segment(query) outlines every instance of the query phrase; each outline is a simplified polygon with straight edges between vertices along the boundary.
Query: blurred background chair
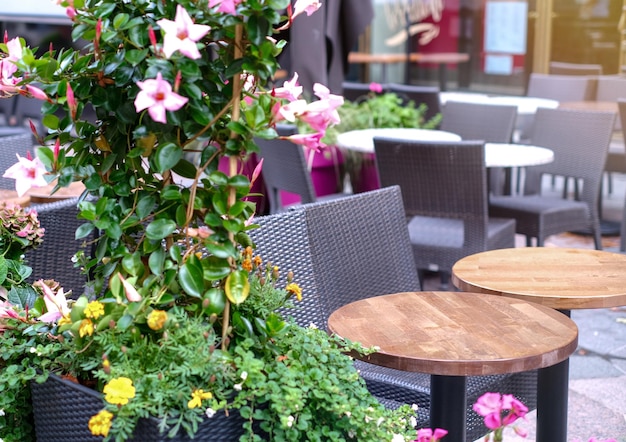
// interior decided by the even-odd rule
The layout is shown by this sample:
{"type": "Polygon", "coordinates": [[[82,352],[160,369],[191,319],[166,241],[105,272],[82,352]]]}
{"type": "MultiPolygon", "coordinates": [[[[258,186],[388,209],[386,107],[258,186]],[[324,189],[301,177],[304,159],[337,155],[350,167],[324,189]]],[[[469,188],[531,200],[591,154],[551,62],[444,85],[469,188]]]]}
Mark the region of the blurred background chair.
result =
{"type": "Polygon", "coordinates": [[[603,67],[599,64],[586,64],[551,61],[549,64],[549,74],[554,75],[603,75],[603,67]]]}
{"type": "Polygon", "coordinates": [[[408,226],[416,268],[421,275],[426,271],[440,271],[443,287],[447,286],[451,269],[455,262],[465,256],[482,251],[515,246],[515,222],[511,219],[490,218],[487,211],[488,205],[487,174],[483,141],[436,142],[422,142],[375,138],[375,152],[381,187],[400,185],[405,211],[409,219],[408,226]]]}
{"type": "Polygon", "coordinates": [[[532,73],[529,79],[526,96],[553,99],[561,102],[568,101],[582,101],[595,99],[595,86],[594,77],[590,76],[560,75],[556,75],[532,73]]]}
{"type": "MultiPolygon", "coordinates": [[[[342,84],[343,91],[342,94],[345,99],[354,102],[359,102],[367,99],[369,94],[373,93],[370,89],[370,83],[365,83],[344,81],[342,84]]],[[[387,89],[387,85],[382,85],[384,93],[387,89]]]]}
{"type": "Polygon", "coordinates": [[[407,103],[412,100],[417,108],[423,103],[426,107],[426,111],[424,115],[425,121],[428,121],[440,114],[441,112],[439,92],[440,92],[439,87],[433,86],[422,86],[394,83],[390,83],[388,87],[389,92],[393,92],[402,98],[406,104],[407,103]]]}
{"type": "MultiPolygon", "coordinates": [[[[299,196],[302,204],[315,202],[319,199],[323,200],[341,197],[346,194],[339,192],[333,193],[319,197],[316,194],[304,148],[287,140],[277,138],[269,140],[257,139],[255,141],[259,148],[259,158],[263,159],[262,175],[269,202],[270,213],[277,213],[284,210],[287,204],[283,203],[284,192],[288,192],[299,196]]],[[[295,132],[295,127],[284,126],[278,129],[280,135],[289,135],[289,131],[295,132]]]]}
{"type": "Polygon", "coordinates": [[[79,268],[75,267],[72,259],[75,253],[79,250],[83,251],[87,257],[91,256],[91,248],[96,236],[96,232],[84,239],[76,240],[75,235],[76,229],[86,221],[78,219],[78,197],[60,201],[35,205],[31,205],[28,209],[37,211],[40,224],[45,230],[43,243],[35,249],[26,253],[27,262],[33,270],[30,280],[35,281],[41,279],[54,279],[63,287],[65,292],[72,290],[72,297],[76,298],[86,292],[87,277],[79,268]]]}
{"type": "Polygon", "coordinates": [[[537,246],[543,246],[546,237],[557,233],[580,230],[590,231],[593,235],[596,249],[602,249],[600,226],[599,202],[601,181],[609,144],[612,135],[615,115],[612,113],[568,110],[564,109],[538,109],[535,119],[532,144],[552,149],[554,153],[554,161],[549,164],[527,168],[523,196],[491,196],[489,210],[491,216],[515,218],[516,222],[516,232],[526,236],[527,247],[532,245],[532,238],[537,238],[537,246]],[[544,174],[569,177],[583,182],[579,200],[574,200],[541,194],[541,181],[544,174]]]}
{"type": "MultiPolygon", "coordinates": [[[[258,254],[278,265],[284,272],[295,270],[295,280],[303,290],[303,300],[294,310],[286,311],[301,325],[307,326],[312,323],[325,328],[329,314],[341,306],[360,299],[391,293],[421,290],[416,271],[411,258],[412,254],[401,195],[399,187],[394,186],[335,200],[303,205],[283,213],[254,219],[262,228],[250,232],[258,254]]],[[[404,404],[418,404],[418,424],[428,427],[428,412],[430,405],[430,380],[428,375],[389,369],[355,360],[356,366],[371,392],[386,406],[395,407],[404,404]]],[[[468,379],[468,405],[486,391],[505,391],[515,395],[532,408],[536,406],[536,372],[526,372],[513,375],[472,377],[468,379]]],[[[468,406],[468,436],[473,440],[487,433],[481,417],[472,411],[468,406]]]]}
{"type": "MultiPolygon", "coordinates": [[[[491,104],[450,101],[444,106],[442,114],[441,130],[452,132],[460,135],[463,140],[481,140],[492,143],[510,143],[514,132],[517,113],[517,107],[508,105],[497,105],[491,104]]],[[[488,171],[489,175],[489,191],[495,194],[503,194],[506,179],[510,187],[510,173],[501,168],[493,168],[488,171]]]]}

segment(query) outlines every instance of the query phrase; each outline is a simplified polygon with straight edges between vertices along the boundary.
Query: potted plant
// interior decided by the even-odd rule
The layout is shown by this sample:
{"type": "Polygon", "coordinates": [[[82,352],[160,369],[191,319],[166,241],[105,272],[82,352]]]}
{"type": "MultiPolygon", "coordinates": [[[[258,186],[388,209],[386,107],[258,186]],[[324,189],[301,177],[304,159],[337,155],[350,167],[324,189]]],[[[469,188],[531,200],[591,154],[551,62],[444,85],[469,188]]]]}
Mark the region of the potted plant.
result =
{"type": "MultiPolygon", "coordinates": [[[[387,411],[369,394],[345,353],[360,346],[339,341],[320,330],[296,326],[274,311],[304,295],[290,275],[278,282],[279,270],[255,256],[248,233],[256,207],[247,199],[253,181],[239,172],[237,165],[256,149],[254,137],[276,138],[275,123],[306,121],[313,131],[289,136],[292,141],[317,150],[327,128],[338,121],[337,108],[343,100],[318,84],[314,103],[300,99],[302,90],[294,79],[279,87],[270,87],[283,43],[272,38],[303,13],[311,14],[319,5],[318,1],[258,0],[58,0],[73,21],[72,38],[88,42],[81,50],[51,48],[39,57],[17,36],[1,44],[0,88],[5,96],[20,94],[43,100],[43,121],[48,133],[36,133],[40,145],[34,158],[23,158],[4,175],[15,178],[19,190],[55,179],[59,188],[81,180],[87,188],[78,205],[84,224],[75,232],[78,239],[99,231],[92,256],[76,253],[76,262],[90,277],[88,295],[75,292],[70,300],[55,282],[42,282],[21,292],[14,283],[1,295],[0,384],[0,438],[27,441],[28,423],[17,432],[14,412],[26,412],[29,380],[36,395],[56,381],[96,398],[97,409],[78,419],[89,437],[68,432],[60,440],[117,440],[140,439],[147,425],[162,437],[202,437],[217,417],[229,418],[238,415],[241,440],[340,440],[352,437],[359,440],[389,440],[414,436],[407,407],[387,411]],[[7,388],[21,398],[19,410],[5,392],[7,388]],[[219,171],[219,160],[228,157],[229,173],[219,171]],[[188,153],[195,153],[199,162],[188,161],[188,153]]],[[[60,420],[37,430],[49,434],[72,427],[60,420]]],[[[55,402],[55,412],[71,412],[55,402]]]]}
{"type": "MultiPolygon", "coordinates": [[[[346,101],[338,110],[341,122],[330,128],[327,133],[325,140],[328,144],[335,144],[337,134],[354,130],[374,128],[412,128],[435,129],[440,124],[441,118],[440,114],[428,120],[425,119],[427,109],[424,103],[418,105],[412,101],[407,101],[395,93],[384,91],[382,85],[375,83],[370,83],[370,92],[353,101],[346,101]]],[[[350,177],[352,187],[355,192],[361,192],[380,188],[376,171],[374,155],[344,150],[342,153],[344,157],[345,168],[350,177]]]]}

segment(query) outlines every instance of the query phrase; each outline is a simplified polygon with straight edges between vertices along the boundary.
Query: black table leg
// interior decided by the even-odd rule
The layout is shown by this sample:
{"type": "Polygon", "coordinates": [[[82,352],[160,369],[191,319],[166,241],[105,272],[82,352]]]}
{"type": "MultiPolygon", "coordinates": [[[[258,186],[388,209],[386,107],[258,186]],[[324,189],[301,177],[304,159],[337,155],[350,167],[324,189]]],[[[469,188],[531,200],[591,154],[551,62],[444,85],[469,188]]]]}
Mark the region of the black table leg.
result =
{"type": "Polygon", "coordinates": [[[569,359],[566,360],[553,366],[544,368],[539,370],[538,375],[537,416],[537,442],[567,442],[567,436],[568,388],[569,372],[569,359]]]}
{"type": "Polygon", "coordinates": [[[466,442],[466,378],[461,376],[449,376],[431,375],[431,395],[430,418],[430,425],[432,429],[441,428],[447,430],[448,434],[446,440],[461,442],[466,442]]]}

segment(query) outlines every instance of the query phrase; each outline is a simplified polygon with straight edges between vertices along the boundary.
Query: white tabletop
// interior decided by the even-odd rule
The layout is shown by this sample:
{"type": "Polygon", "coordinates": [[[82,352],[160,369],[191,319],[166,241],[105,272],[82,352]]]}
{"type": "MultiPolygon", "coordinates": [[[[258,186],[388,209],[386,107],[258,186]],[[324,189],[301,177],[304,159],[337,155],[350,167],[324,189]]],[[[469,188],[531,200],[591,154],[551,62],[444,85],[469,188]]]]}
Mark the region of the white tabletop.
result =
{"type": "Polygon", "coordinates": [[[449,92],[443,91],[439,93],[440,101],[443,106],[448,101],[453,101],[475,103],[483,103],[489,100],[489,96],[486,94],[466,92],[449,92]]]}
{"type": "Polygon", "coordinates": [[[536,146],[520,144],[490,143],[485,143],[485,161],[487,167],[519,167],[540,165],[550,163],[554,160],[554,153],[551,149],[536,146]]]}
{"type": "Polygon", "coordinates": [[[461,137],[459,135],[449,132],[437,130],[402,128],[377,128],[372,129],[367,129],[345,132],[337,136],[337,145],[341,148],[364,153],[374,153],[374,137],[379,137],[394,138],[413,141],[460,141],[461,137]]]}
{"type": "Polygon", "coordinates": [[[535,97],[519,96],[491,96],[489,99],[489,103],[493,104],[508,105],[513,105],[518,107],[518,115],[528,115],[535,114],[538,108],[556,108],[559,106],[559,102],[555,100],[535,97]]]}

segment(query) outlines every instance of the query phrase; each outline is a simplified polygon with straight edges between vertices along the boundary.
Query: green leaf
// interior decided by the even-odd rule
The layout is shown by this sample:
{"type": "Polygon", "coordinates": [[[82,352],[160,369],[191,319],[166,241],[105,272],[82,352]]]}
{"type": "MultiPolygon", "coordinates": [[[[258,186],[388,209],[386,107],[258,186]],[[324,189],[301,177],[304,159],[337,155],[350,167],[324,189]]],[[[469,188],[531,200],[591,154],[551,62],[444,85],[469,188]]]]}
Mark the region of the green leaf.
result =
{"type": "Polygon", "coordinates": [[[163,267],[165,259],[165,252],[162,248],[158,248],[153,252],[150,255],[148,262],[149,267],[152,274],[159,276],[163,273],[163,267]]]}
{"type": "Polygon", "coordinates": [[[236,305],[240,304],[248,298],[250,290],[250,286],[248,278],[248,273],[245,271],[237,270],[230,273],[230,274],[226,279],[224,287],[226,295],[230,302],[236,305]]]}
{"type": "Polygon", "coordinates": [[[146,235],[148,239],[153,240],[161,240],[165,238],[174,232],[176,228],[176,224],[173,220],[167,219],[157,219],[149,224],[146,229],[146,235]]]}
{"type": "Polygon", "coordinates": [[[174,143],[169,142],[163,144],[158,147],[155,158],[155,164],[157,172],[162,174],[167,171],[171,169],[179,162],[183,155],[183,151],[182,148],[174,143]]]}
{"type": "Polygon", "coordinates": [[[75,234],[75,239],[80,239],[84,238],[88,236],[94,231],[95,227],[93,224],[89,223],[84,223],[77,228],[75,234]]]}
{"type": "Polygon", "coordinates": [[[178,280],[181,286],[185,291],[189,295],[197,298],[201,298],[204,291],[204,283],[202,266],[199,260],[193,256],[179,269],[178,280]]]}

